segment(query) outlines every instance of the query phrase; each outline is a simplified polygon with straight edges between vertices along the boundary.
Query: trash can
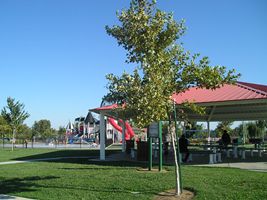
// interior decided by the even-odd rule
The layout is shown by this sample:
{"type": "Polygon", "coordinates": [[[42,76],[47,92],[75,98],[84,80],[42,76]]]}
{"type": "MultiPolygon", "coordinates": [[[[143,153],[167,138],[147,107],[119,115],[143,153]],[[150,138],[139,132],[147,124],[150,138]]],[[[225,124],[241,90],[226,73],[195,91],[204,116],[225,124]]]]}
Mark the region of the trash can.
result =
{"type": "Polygon", "coordinates": [[[145,141],[140,141],[138,142],[137,143],[137,160],[140,161],[148,161],[148,143],[145,141]]]}

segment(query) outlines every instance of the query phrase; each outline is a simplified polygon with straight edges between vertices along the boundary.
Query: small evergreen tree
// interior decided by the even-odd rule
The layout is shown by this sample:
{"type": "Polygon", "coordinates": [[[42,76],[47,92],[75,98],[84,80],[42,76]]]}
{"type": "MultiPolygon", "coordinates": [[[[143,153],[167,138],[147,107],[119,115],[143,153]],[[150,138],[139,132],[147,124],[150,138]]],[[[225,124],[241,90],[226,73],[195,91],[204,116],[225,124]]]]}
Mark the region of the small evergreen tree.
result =
{"type": "Polygon", "coordinates": [[[25,105],[19,102],[14,100],[16,99],[9,97],[7,99],[7,106],[3,108],[1,114],[11,128],[12,130],[13,135],[12,144],[12,151],[14,150],[14,146],[16,135],[18,129],[23,123],[30,115],[24,110],[25,105]]]}

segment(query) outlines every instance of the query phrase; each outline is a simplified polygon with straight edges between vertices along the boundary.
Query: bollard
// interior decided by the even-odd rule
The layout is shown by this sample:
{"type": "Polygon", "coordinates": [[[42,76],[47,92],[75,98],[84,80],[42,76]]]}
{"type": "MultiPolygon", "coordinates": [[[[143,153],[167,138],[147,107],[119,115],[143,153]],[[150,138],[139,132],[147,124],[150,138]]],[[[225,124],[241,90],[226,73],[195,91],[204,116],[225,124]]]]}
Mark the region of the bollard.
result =
{"type": "Polygon", "coordinates": [[[209,164],[214,164],[213,158],[214,158],[213,154],[211,152],[209,155],[209,164]]]}
{"type": "Polygon", "coordinates": [[[191,162],[193,161],[191,152],[189,155],[188,161],[191,162]]]}
{"type": "Polygon", "coordinates": [[[213,151],[213,162],[216,163],[217,163],[217,157],[216,148],[214,148],[213,151]]]}
{"type": "Polygon", "coordinates": [[[242,159],[245,159],[245,150],[243,150],[242,153],[242,159]]]}
{"type": "Polygon", "coordinates": [[[218,154],[217,152],[218,160],[217,158],[218,162],[222,162],[221,155],[220,151],[218,154]]]}
{"type": "Polygon", "coordinates": [[[237,146],[234,146],[234,153],[233,151],[234,155],[234,158],[238,158],[237,150],[237,146]]]}
{"type": "Polygon", "coordinates": [[[230,149],[227,149],[227,158],[230,158],[230,149]]]}

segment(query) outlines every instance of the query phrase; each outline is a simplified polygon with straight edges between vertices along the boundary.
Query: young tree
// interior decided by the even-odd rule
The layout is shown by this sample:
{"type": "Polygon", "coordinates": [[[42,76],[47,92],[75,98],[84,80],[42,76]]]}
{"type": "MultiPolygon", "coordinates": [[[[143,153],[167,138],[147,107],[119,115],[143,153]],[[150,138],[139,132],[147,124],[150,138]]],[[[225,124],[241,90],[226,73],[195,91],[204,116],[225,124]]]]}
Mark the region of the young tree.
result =
{"type": "MultiPolygon", "coordinates": [[[[185,32],[184,21],[178,22],[175,21],[172,14],[164,12],[156,8],[156,1],[140,0],[132,0],[129,9],[118,13],[118,18],[121,24],[110,27],[106,26],[107,33],[117,39],[119,45],[121,45],[127,50],[127,63],[135,63],[139,66],[134,70],[133,74],[123,73],[121,77],[113,74],[106,75],[109,82],[107,87],[109,92],[103,99],[121,105],[121,115],[125,118],[131,118],[140,127],[145,127],[155,121],[168,119],[172,121],[171,116],[173,112],[173,103],[170,97],[175,92],[182,92],[193,86],[197,86],[212,89],[214,89],[226,83],[233,83],[239,75],[234,75],[234,70],[226,72],[226,67],[216,66],[213,67],[209,65],[209,61],[207,57],[200,58],[198,54],[192,55],[176,42],[185,32]]],[[[176,192],[178,196],[181,193],[179,181],[176,181],[176,192]]],[[[178,167],[176,162],[176,174],[179,180],[178,167]]],[[[195,108],[192,104],[186,104],[188,107],[195,108]]],[[[175,130],[171,127],[170,130],[175,130]]]]}
{"type": "Polygon", "coordinates": [[[0,132],[2,136],[2,146],[4,149],[5,140],[5,136],[6,134],[11,132],[10,126],[8,124],[4,118],[0,115],[0,132]]]}
{"type": "Polygon", "coordinates": [[[16,99],[9,97],[7,99],[7,106],[3,108],[1,114],[11,128],[12,130],[13,135],[12,144],[12,152],[14,149],[14,145],[15,141],[16,133],[20,125],[22,125],[25,120],[30,116],[24,109],[25,105],[19,102],[14,100],[16,99]]]}

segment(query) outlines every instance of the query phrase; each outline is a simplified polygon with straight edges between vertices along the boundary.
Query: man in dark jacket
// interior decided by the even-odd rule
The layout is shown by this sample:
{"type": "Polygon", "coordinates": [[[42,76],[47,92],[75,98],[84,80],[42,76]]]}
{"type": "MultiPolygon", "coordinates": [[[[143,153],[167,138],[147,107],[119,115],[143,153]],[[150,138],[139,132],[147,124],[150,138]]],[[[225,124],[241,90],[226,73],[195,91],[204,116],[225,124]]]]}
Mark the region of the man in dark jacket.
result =
{"type": "Polygon", "coordinates": [[[226,129],[225,131],[224,129],[223,134],[221,138],[222,143],[224,147],[226,147],[231,143],[231,139],[226,129]]]}
{"type": "Polygon", "coordinates": [[[184,133],[179,139],[179,148],[180,152],[182,155],[182,160],[183,162],[187,162],[189,155],[188,145],[189,143],[187,139],[186,140],[184,133]]]}

